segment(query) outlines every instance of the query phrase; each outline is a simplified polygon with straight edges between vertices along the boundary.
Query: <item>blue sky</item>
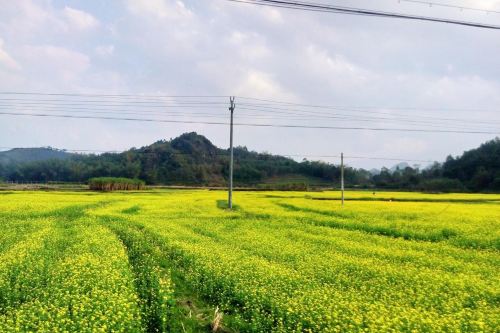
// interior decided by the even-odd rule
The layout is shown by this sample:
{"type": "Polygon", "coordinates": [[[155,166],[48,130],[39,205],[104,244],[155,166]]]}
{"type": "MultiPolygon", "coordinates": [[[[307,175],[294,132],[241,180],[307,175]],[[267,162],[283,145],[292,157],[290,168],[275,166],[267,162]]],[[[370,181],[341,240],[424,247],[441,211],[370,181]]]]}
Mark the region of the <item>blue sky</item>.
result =
{"type": "MultiPolygon", "coordinates": [[[[480,120],[486,122],[479,128],[500,129],[500,32],[441,24],[291,11],[237,4],[222,0],[46,1],[2,0],[0,15],[0,91],[156,95],[235,95],[300,103],[370,108],[393,117],[433,117],[480,120]]],[[[488,135],[387,132],[237,127],[234,142],[254,150],[285,154],[337,155],[342,151],[349,155],[396,157],[408,159],[442,160],[449,154],[457,155],[495,136],[488,135]]],[[[196,124],[162,124],[81,119],[33,118],[1,115],[0,147],[50,146],[69,149],[118,150],[145,145],[161,139],[168,139],[188,131],[196,131],[205,135],[218,146],[228,147],[227,127],[196,124]]],[[[370,1],[322,1],[327,3],[476,21],[500,25],[500,14],[426,6],[390,0],[370,1]]],[[[500,11],[500,1],[461,1],[443,2],[500,11]]],[[[368,167],[391,166],[394,162],[356,159],[347,162],[353,166],[368,167]]],[[[368,125],[377,127],[388,126],[384,120],[375,120],[368,125]]],[[[331,120],[328,125],[361,125],[331,120]]],[[[308,125],[324,124],[324,120],[307,120],[308,125]]],[[[463,121],[460,126],[464,128],[480,126],[463,121]]],[[[211,110],[227,115],[227,107],[211,110]]],[[[331,162],[339,162],[333,158],[324,158],[331,162]]],[[[282,119],[275,123],[288,123],[282,119]]]]}

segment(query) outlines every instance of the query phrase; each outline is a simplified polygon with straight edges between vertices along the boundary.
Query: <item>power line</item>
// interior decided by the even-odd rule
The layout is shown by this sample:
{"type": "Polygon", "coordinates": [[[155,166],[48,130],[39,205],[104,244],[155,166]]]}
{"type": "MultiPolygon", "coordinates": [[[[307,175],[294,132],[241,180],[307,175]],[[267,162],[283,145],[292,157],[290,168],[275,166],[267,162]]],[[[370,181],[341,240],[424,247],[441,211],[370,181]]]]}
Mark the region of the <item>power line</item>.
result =
{"type": "MultiPolygon", "coordinates": [[[[486,125],[492,125],[499,124],[500,120],[496,119],[481,120],[473,119],[453,118],[437,117],[421,115],[411,115],[411,119],[406,115],[395,114],[390,112],[368,111],[335,106],[313,105],[293,103],[273,101],[267,100],[276,103],[283,103],[284,107],[263,106],[258,108],[263,108],[267,110],[281,110],[279,111],[268,111],[288,114],[288,111],[298,112],[300,113],[289,113],[292,114],[307,114],[314,115],[321,118],[341,118],[337,116],[347,116],[342,118],[353,117],[350,115],[336,113],[334,114],[328,112],[314,111],[300,109],[294,108],[290,108],[289,105],[301,107],[329,110],[360,113],[374,115],[376,116],[367,116],[352,118],[361,121],[386,121],[421,124],[428,126],[437,126],[437,125],[457,128],[457,126],[450,123],[463,123],[467,125],[477,124],[477,126],[486,125]],[[388,115],[392,117],[377,117],[377,115],[388,115]],[[422,120],[412,119],[414,118],[421,118],[422,120]]],[[[254,110],[256,109],[250,108],[240,107],[240,109],[254,110]]],[[[239,97],[243,99],[252,99],[245,97],[239,97]]],[[[413,110],[420,110],[416,108],[410,108],[413,110]]],[[[241,103],[241,105],[246,105],[245,103],[241,103]]],[[[492,129],[496,131],[498,129],[492,129]]]]}
{"type": "Polygon", "coordinates": [[[493,109],[469,108],[464,108],[426,107],[394,107],[382,105],[382,106],[353,105],[330,105],[310,104],[275,100],[241,96],[236,96],[240,99],[255,101],[266,102],[266,104],[250,104],[264,107],[287,106],[297,106],[315,108],[332,109],[336,110],[365,112],[378,113],[383,113],[376,111],[369,111],[372,110],[384,110],[405,111],[409,110],[432,111],[453,111],[476,112],[485,112],[489,113],[494,112],[499,112],[499,110],[493,109]]]}
{"type": "MultiPolygon", "coordinates": [[[[130,107],[137,108],[139,106],[123,104],[87,104],[82,101],[68,103],[50,102],[43,100],[25,100],[12,102],[4,100],[0,98],[0,105],[7,108],[24,106],[33,107],[45,107],[70,109],[101,110],[116,110],[115,107],[125,108],[130,107]],[[96,107],[102,108],[104,107],[107,109],[97,109],[96,107]]],[[[287,108],[269,106],[249,103],[242,103],[240,105],[254,107],[245,109],[264,112],[272,112],[274,110],[285,111],[273,113],[279,113],[301,115],[325,115],[329,116],[333,114],[329,113],[286,107],[287,108]]],[[[204,108],[221,108],[218,106],[208,105],[199,103],[194,105],[161,104],[157,105],[139,105],[141,112],[150,112],[143,109],[151,107],[168,109],[170,113],[173,108],[193,108],[197,109],[204,108]]],[[[308,108],[314,108],[331,109],[336,111],[340,111],[364,113],[398,116],[400,115],[387,112],[382,112],[364,111],[355,109],[351,109],[339,107],[332,107],[308,105],[308,108]]],[[[417,115],[411,115],[420,118],[428,118],[436,120],[464,121],[468,123],[473,122],[480,122],[489,124],[493,121],[500,122],[500,120],[495,120],[481,121],[468,119],[428,117],[417,115]]],[[[372,118],[375,119],[389,119],[387,118],[372,118]]],[[[405,121],[408,117],[404,116],[406,119],[400,119],[405,121]]]]}
{"type": "Polygon", "coordinates": [[[491,13],[500,14],[500,11],[491,10],[478,8],[464,6],[454,5],[442,3],[426,1],[414,0],[398,0],[398,2],[403,2],[427,5],[431,7],[440,7],[453,8],[461,10],[465,10],[478,11],[486,13],[491,13]]]}
{"type": "MultiPolygon", "coordinates": [[[[50,112],[55,111],[75,113],[107,114],[150,115],[180,117],[197,117],[216,118],[225,116],[219,113],[177,111],[174,109],[193,109],[218,108],[226,103],[211,100],[203,101],[198,99],[160,101],[140,100],[131,101],[118,99],[108,100],[97,99],[91,94],[54,93],[0,92],[0,95],[14,95],[19,97],[13,98],[0,98],[0,107],[6,111],[12,110],[50,112]],[[77,95],[92,99],[83,99],[38,98],[38,96],[52,96],[58,95],[65,97],[77,95]],[[155,111],[147,110],[154,107],[155,111]],[[29,99],[24,98],[20,96],[28,96],[29,99]]],[[[368,107],[346,107],[303,104],[246,97],[238,97],[248,102],[242,102],[240,109],[254,112],[255,114],[237,113],[244,118],[249,117],[260,120],[281,119],[296,121],[318,121],[369,122],[391,122],[442,128],[469,130],[482,130],[497,131],[496,128],[478,127],[485,125],[492,125],[500,120],[483,120],[435,117],[420,115],[402,115],[386,112],[363,110],[358,109],[368,107]],[[332,110],[353,113],[370,114],[361,116],[349,114],[318,111],[317,109],[332,110]],[[459,126],[463,122],[465,126],[459,126]],[[264,102],[257,103],[251,101],[264,102]],[[383,117],[379,115],[389,115],[383,117]]],[[[101,94],[97,96],[142,96],[140,95],[118,95],[101,94]]]]}
{"type": "Polygon", "coordinates": [[[4,91],[0,91],[0,94],[5,95],[27,95],[50,96],[55,96],[78,97],[93,97],[116,98],[140,98],[144,99],[155,98],[184,98],[188,99],[193,98],[226,98],[230,96],[222,95],[152,95],[130,94],[106,94],[84,93],[58,93],[36,92],[24,92],[4,91]]]}
{"type": "MultiPolygon", "coordinates": [[[[70,149],[62,148],[64,149],[49,147],[51,146],[42,146],[40,147],[0,147],[0,149],[10,150],[17,149],[48,149],[59,152],[91,153],[114,154],[122,154],[127,153],[131,151],[135,151],[143,148],[131,148],[127,150],[110,150],[88,149],[70,149]]],[[[192,155],[192,153],[174,152],[169,151],[165,154],[172,155],[192,155]]],[[[151,155],[159,155],[161,152],[149,151],[141,151],[140,154],[151,155]]],[[[219,153],[212,155],[219,156],[230,156],[227,154],[223,154],[219,153]]]]}
{"type": "MultiPolygon", "coordinates": [[[[495,132],[500,131],[492,126],[500,120],[483,120],[435,117],[420,115],[402,115],[386,112],[363,110],[334,106],[304,104],[244,97],[239,97],[248,101],[241,103],[240,110],[253,111],[253,113],[239,112],[240,118],[252,118],[252,120],[277,120],[322,122],[331,121],[349,123],[368,122],[399,123],[415,127],[420,125],[426,128],[433,127],[450,130],[481,131],[495,132]],[[348,113],[330,112],[325,112],[320,110],[334,110],[348,113]],[[352,115],[351,112],[364,114],[362,115],[352,115]],[[257,101],[267,104],[250,102],[257,101]],[[383,117],[379,115],[387,115],[383,117]]],[[[115,100],[111,104],[107,101],[92,99],[88,100],[58,99],[40,99],[0,98],[0,111],[10,112],[14,110],[41,113],[53,112],[94,114],[112,114],[140,116],[165,116],[181,118],[226,118],[222,113],[216,113],[193,111],[179,111],[174,109],[214,109],[219,109],[219,105],[225,103],[210,101],[191,100],[179,102],[173,101],[157,103],[149,101],[145,103],[131,105],[129,101],[115,100]],[[155,108],[154,112],[148,108],[155,108]]],[[[47,93],[35,93],[39,95],[47,96],[47,93]]],[[[34,94],[17,92],[16,94],[34,94]]],[[[2,94],[12,94],[7,91],[2,94]]],[[[59,94],[63,95],[75,95],[73,94],[59,94]]],[[[99,96],[110,96],[102,94],[99,96]]]]}
{"type": "MultiPolygon", "coordinates": [[[[218,95],[161,95],[117,94],[113,95],[109,94],[89,94],[67,93],[54,93],[32,92],[16,92],[0,91],[0,95],[49,96],[80,97],[94,97],[118,99],[125,98],[123,101],[114,101],[112,102],[130,103],[126,98],[145,99],[152,103],[150,99],[157,98],[161,98],[154,101],[163,102],[155,105],[164,105],[165,102],[173,102],[187,104],[197,102],[193,104],[211,104],[200,101],[190,101],[191,98],[226,98],[230,96],[218,95]],[[185,100],[176,101],[175,98],[182,98],[185,100]],[[162,98],[169,98],[172,100],[166,100],[162,98]]],[[[420,110],[431,111],[442,110],[479,112],[477,111],[494,112],[498,112],[498,110],[489,110],[473,108],[439,108],[405,107],[371,106],[350,106],[342,105],[338,106],[324,105],[315,105],[282,101],[244,96],[235,96],[242,99],[264,102],[267,104],[252,104],[256,106],[270,106],[269,103],[274,104],[327,108],[348,109],[375,109],[398,110],[420,110]]],[[[26,101],[39,102],[44,100],[37,99],[33,100],[25,99],[15,99],[21,101],[26,101]]],[[[63,99],[62,101],[87,102],[89,100],[67,100],[63,99]]],[[[222,100],[218,104],[225,104],[228,102],[222,100]]]]}
{"type": "MultiPolygon", "coordinates": [[[[91,153],[96,153],[123,154],[133,150],[131,149],[125,150],[109,150],[87,149],[58,149],[47,146],[43,147],[0,147],[0,149],[29,149],[46,148],[61,152],[91,153]]],[[[390,157],[370,156],[348,155],[344,155],[344,158],[353,159],[382,160],[389,161],[410,162],[433,163],[436,161],[428,160],[411,159],[390,157]]],[[[342,155],[322,155],[300,154],[280,154],[258,153],[259,155],[275,157],[293,157],[316,158],[340,158],[342,155]]],[[[137,153],[148,155],[159,155],[161,152],[147,151],[141,151],[137,153]]],[[[168,152],[167,155],[192,155],[192,153],[176,152],[168,152]]],[[[229,153],[217,153],[211,155],[218,156],[223,156],[230,157],[229,153]]],[[[235,159],[239,161],[242,157],[236,154],[235,159]]],[[[137,148],[133,151],[137,150],[143,148],[137,148]]]]}
{"type": "MultiPolygon", "coordinates": [[[[471,127],[456,126],[461,124],[450,124],[442,121],[420,120],[414,120],[406,118],[399,118],[377,117],[358,117],[349,115],[341,114],[322,113],[318,114],[313,113],[316,119],[312,118],[302,118],[308,120],[317,120],[326,121],[330,120],[341,121],[366,122],[370,122],[383,121],[384,123],[388,121],[391,122],[403,123],[421,125],[431,127],[440,127],[457,128],[466,129],[471,127]]],[[[491,125],[492,122],[471,121],[473,126],[478,126],[491,125]],[[473,124],[477,123],[476,125],[473,124]]],[[[245,110],[252,110],[259,111],[259,109],[252,108],[240,107],[240,109],[245,110]]],[[[302,113],[284,113],[290,115],[305,115],[302,113]]],[[[469,122],[466,124],[470,126],[469,122]]],[[[309,113],[310,117],[312,115],[309,113]]]]}
{"type": "MultiPolygon", "coordinates": [[[[241,103],[243,110],[247,110],[266,113],[266,115],[247,115],[261,118],[265,117],[269,119],[273,118],[278,119],[287,115],[286,119],[290,119],[290,115],[305,120],[316,120],[316,118],[343,120],[346,121],[384,121],[428,124],[428,126],[435,126],[439,125],[457,128],[462,128],[442,121],[459,122],[464,122],[469,126],[473,123],[490,125],[499,121],[490,119],[487,121],[452,118],[433,117],[416,115],[411,115],[415,118],[428,118],[424,120],[417,120],[395,114],[388,112],[378,112],[337,107],[289,103],[273,101],[275,106],[276,103],[282,103],[287,106],[285,108],[251,103],[241,103]],[[336,113],[334,114],[325,112],[305,110],[302,107],[311,108],[316,108],[347,112],[366,113],[376,115],[374,116],[355,116],[348,114],[336,113]],[[267,116],[267,113],[282,114],[278,115],[267,116]],[[289,105],[298,105],[300,108],[295,107],[292,109],[289,105]],[[380,117],[377,115],[388,115],[391,117],[380,117]],[[251,106],[257,105],[258,106],[250,108],[246,105],[251,106]]],[[[189,108],[193,109],[210,108],[219,108],[219,104],[215,105],[209,104],[203,104],[203,102],[195,102],[195,105],[161,104],[140,104],[140,112],[132,110],[123,110],[126,108],[139,108],[135,105],[130,105],[125,102],[117,104],[101,104],[101,101],[86,101],[44,100],[4,99],[0,98],[0,107],[7,109],[27,109],[34,110],[43,109],[43,111],[53,111],[57,110],[61,111],[82,112],[77,110],[83,110],[95,113],[109,113],[132,114],[142,115],[146,113],[158,115],[172,115],[176,113],[173,109],[178,108],[189,108]],[[161,108],[169,111],[160,113],[147,110],[150,107],[162,112],[161,108]],[[93,104],[86,104],[89,102],[93,104]]],[[[188,115],[214,117],[220,117],[223,115],[217,113],[195,112],[188,112],[182,111],[182,115],[188,115]]],[[[244,112],[242,115],[247,116],[244,112]]]]}
{"type": "Polygon", "coordinates": [[[81,149],[59,149],[53,148],[49,146],[44,146],[40,147],[0,147],[0,149],[8,150],[19,149],[41,149],[39,148],[50,149],[55,151],[64,152],[74,152],[91,153],[95,152],[96,153],[121,153],[125,151],[124,149],[123,151],[117,150],[101,150],[81,149]]]}
{"type": "MultiPolygon", "coordinates": [[[[5,111],[12,111],[12,109],[22,111],[60,112],[71,113],[100,114],[113,114],[126,115],[149,116],[164,116],[186,118],[190,117],[211,118],[225,118],[227,117],[219,113],[193,112],[177,112],[171,111],[163,112],[141,111],[142,112],[135,111],[111,109],[87,108],[80,107],[76,108],[62,108],[57,106],[49,107],[45,106],[37,107],[10,106],[8,107],[4,107],[5,111]]],[[[249,118],[255,120],[270,120],[274,119],[278,120],[301,121],[330,121],[367,122],[371,122],[374,120],[354,117],[328,116],[306,117],[306,115],[301,114],[287,113],[286,115],[278,114],[271,114],[271,115],[259,113],[250,114],[242,112],[244,113],[238,113],[239,118],[249,118]]],[[[442,123],[441,127],[445,126],[452,128],[463,128],[456,126],[450,126],[442,123]]],[[[257,109],[241,108],[243,110],[250,110],[261,111],[257,109]]],[[[0,110],[3,110],[1,104],[0,106],[0,110]]],[[[430,126],[440,126],[438,125],[427,125],[430,126]]],[[[394,121],[398,121],[396,118],[394,121]]]]}
{"type": "MultiPolygon", "coordinates": [[[[499,135],[500,131],[496,132],[490,131],[471,131],[449,130],[430,129],[402,128],[367,127],[355,127],[333,126],[314,126],[286,124],[269,124],[247,123],[234,123],[235,126],[259,127],[282,128],[302,128],[307,129],[350,130],[386,131],[409,132],[432,133],[444,133],[467,134],[478,134],[499,135]]],[[[42,117],[67,118],[82,119],[97,119],[108,120],[131,121],[166,123],[202,124],[207,125],[230,125],[226,122],[204,121],[172,120],[162,119],[144,118],[114,117],[75,115],[54,114],[32,113],[0,112],[1,115],[19,116],[42,117]]]]}
{"type": "MultiPolygon", "coordinates": [[[[143,101],[115,100],[110,101],[104,100],[44,99],[38,99],[0,98],[2,104],[13,102],[17,104],[30,105],[48,105],[81,106],[88,103],[88,106],[111,107],[117,107],[128,108],[140,106],[142,108],[150,107],[159,108],[171,107],[178,108],[217,108],[221,105],[225,106],[226,102],[203,101],[197,100],[160,100],[155,102],[150,100],[143,101]],[[111,102],[115,104],[108,104],[111,102]]],[[[288,106],[294,106],[310,108],[332,109],[338,111],[379,114],[395,116],[393,113],[376,111],[364,110],[367,109],[400,110],[408,110],[431,111],[443,110],[477,112],[497,112],[497,110],[465,109],[434,108],[410,107],[393,107],[381,106],[377,107],[369,106],[334,106],[303,104],[239,96],[237,97],[241,99],[261,101],[267,104],[248,102],[240,104],[258,108],[312,113],[301,109],[295,109],[291,110],[288,106]],[[286,105],[287,109],[279,108],[275,106],[286,105]]],[[[134,98],[141,98],[145,95],[118,95],[100,94],[48,93],[16,92],[0,92],[0,95],[34,95],[51,96],[55,95],[64,96],[84,96],[88,97],[99,96],[131,96],[134,98]]],[[[478,122],[477,120],[452,118],[444,118],[421,115],[411,115],[413,117],[455,121],[478,122]]],[[[180,96],[183,97],[198,98],[200,96],[180,96]]],[[[493,121],[489,119],[483,123],[489,124],[493,121]]],[[[222,96],[207,96],[218,98],[222,96]]],[[[147,95],[148,99],[153,95],[147,95]]],[[[496,122],[500,122],[500,120],[493,120],[496,122]]],[[[173,96],[162,96],[165,97],[175,97],[173,96]]],[[[157,97],[163,97],[158,94],[157,97]]]]}
{"type": "Polygon", "coordinates": [[[443,23],[472,27],[489,29],[500,30],[500,26],[473,22],[438,18],[424,16],[410,15],[398,13],[373,10],[359,8],[336,6],[325,4],[301,1],[269,0],[226,0],[228,1],[256,5],[267,6],[299,10],[332,13],[342,14],[357,15],[402,19],[443,23]]]}
{"type": "MultiPolygon", "coordinates": [[[[181,117],[187,118],[188,117],[217,118],[227,118],[218,113],[194,112],[180,112],[168,111],[164,112],[144,111],[119,110],[115,109],[77,108],[44,107],[9,107],[2,109],[3,106],[0,105],[0,110],[8,111],[12,111],[11,109],[22,111],[27,111],[31,112],[35,111],[48,112],[63,112],[71,114],[73,113],[96,114],[109,114],[145,116],[158,116],[181,117]]],[[[252,117],[250,116],[260,117],[263,119],[273,119],[273,116],[265,117],[261,115],[249,115],[245,114],[244,116],[252,117]]]]}
{"type": "MultiPolygon", "coordinates": [[[[385,121],[426,125],[431,127],[436,126],[455,128],[470,128],[471,124],[474,126],[491,125],[498,121],[492,120],[486,121],[431,117],[430,119],[418,120],[405,117],[395,117],[390,113],[379,113],[391,115],[391,117],[357,116],[339,113],[329,113],[314,111],[308,111],[299,109],[268,107],[259,107],[255,108],[243,107],[239,109],[250,111],[256,111],[257,113],[249,114],[244,112],[238,114],[244,117],[252,117],[255,119],[275,119],[298,120],[308,120],[312,121],[320,119],[327,120],[363,122],[385,121]],[[456,122],[463,122],[467,127],[457,126],[456,122]]],[[[198,117],[226,117],[220,113],[197,112],[191,111],[176,111],[169,108],[165,111],[160,110],[156,111],[145,110],[141,107],[140,111],[117,109],[118,105],[108,108],[104,105],[91,105],[89,106],[77,104],[52,104],[23,103],[9,104],[5,104],[0,101],[0,108],[6,111],[12,111],[12,109],[23,111],[53,111],[77,113],[118,114],[147,115],[167,115],[181,117],[193,116],[198,117]]]]}
{"type": "MultiPolygon", "coordinates": [[[[344,155],[344,158],[355,159],[379,160],[396,161],[407,162],[411,162],[432,163],[436,161],[428,160],[408,159],[400,158],[396,158],[392,157],[388,158],[384,157],[364,156],[360,156],[344,155]]],[[[296,154],[279,154],[279,155],[287,157],[302,157],[331,158],[339,158],[342,156],[340,155],[318,155],[296,154]]]]}
{"type": "MultiPolygon", "coordinates": [[[[440,122],[425,120],[417,120],[382,117],[363,117],[329,113],[325,114],[309,114],[278,111],[272,111],[256,109],[252,108],[240,107],[241,110],[256,111],[256,113],[252,113],[238,112],[239,118],[257,120],[279,120],[296,121],[351,122],[370,122],[381,121],[385,122],[406,123],[410,125],[423,125],[429,127],[460,129],[464,130],[469,129],[496,130],[495,128],[481,127],[485,125],[479,124],[470,126],[460,126],[460,124],[451,124],[444,122],[440,122]]],[[[171,110],[161,112],[145,110],[137,111],[131,110],[78,107],[64,107],[57,105],[52,106],[42,105],[33,107],[21,105],[5,106],[0,103],[0,111],[4,111],[9,112],[13,111],[30,112],[62,112],[72,114],[81,114],[92,115],[96,114],[113,115],[158,116],[165,116],[183,118],[226,118],[226,116],[220,113],[196,112],[191,111],[189,112],[178,112],[171,110]]]]}
{"type": "MultiPolygon", "coordinates": [[[[478,112],[494,112],[496,113],[500,111],[496,110],[490,109],[466,108],[439,108],[417,107],[400,107],[378,106],[357,106],[335,105],[329,105],[309,104],[274,100],[257,98],[251,97],[239,96],[235,96],[241,99],[251,100],[265,102],[270,104],[265,105],[261,105],[262,107],[283,106],[296,106],[303,107],[349,111],[372,113],[390,114],[392,113],[386,113],[375,111],[368,111],[373,109],[394,110],[398,111],[409,110],[434,111],[451,111],[478,112]]],[[[426,117],[420,115],[417,117],[426,117]]]]}
{"type": "Polygon", "coordinates": [[[140,106],[156,107],[179,106],[187,105],[192,106],[221,105],[226,105],[222,102],[214,102],[192,101],[175,101],[176,104],[161,103],[148,101],[125,101],[118,104],[101,104],[104,103],[108,103],[111,101],[93,100],[75,100],[53,99],[40,99],[36,100],[32,99],[28,100],[27,99],[9,98],[0,98],[0,101],[12,102],[21,103],[44,103],[48,102],[50,103],[54,102],[61,103],[87,103],[91,105],[96,103],[100,103],[100,105],[117,106],[124,106],[122,105],[134,106],[137,104],[140,106]]]}

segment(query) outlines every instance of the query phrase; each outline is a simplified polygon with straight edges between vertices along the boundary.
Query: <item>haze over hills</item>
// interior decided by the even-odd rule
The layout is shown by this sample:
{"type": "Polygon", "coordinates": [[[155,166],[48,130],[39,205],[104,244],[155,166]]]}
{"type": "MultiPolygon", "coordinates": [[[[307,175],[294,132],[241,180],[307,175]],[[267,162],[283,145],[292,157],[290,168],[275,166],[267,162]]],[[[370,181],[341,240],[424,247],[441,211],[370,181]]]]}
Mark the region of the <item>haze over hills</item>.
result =
{"type": "Polygon", "coordinates": [[[412,167],[406,162],[401,162],[393,166],[389,169],[391,172],[395,172],[399,170],[404,170],[408,167],[412,167]]]}
{"type": "MultiPolygon", "coordinates": [[[[191,132],[170,140],[158,141],[148,146],[131,149],[121,153],[106,153],[99,155],[76,154],[51,148],[20,148],[0,153],[0,178],[11,181],[30,181],[45,182],[50,181],[85,182],[91,177],[108,176],[138,178],[143,179],[149,184],[224,186],[228,175],[228,150],[216,147],[204,136],[191,132]]],[[[450,157],[442,164],[437,163],[423,170],[413,168],[405,162],[398,163],[390,169],[374,170],[366,170],[347,167],[345,172],[346,182],[349,186],[387,188],[395,189],[496,191],[500,190],[500,140],[496,138],[456,158],[450,157]]],[[[292,188],[315,185],[320,186],[338,186],[340,170],[337,165],[322,162],[306,160],[299,162],[286,157],[250,151],[245,147],[236,147],[234,151],[235,161],[234,179],[236,184],[242,186],[254,186],[258,184],[273,184],[292,188]]]]}

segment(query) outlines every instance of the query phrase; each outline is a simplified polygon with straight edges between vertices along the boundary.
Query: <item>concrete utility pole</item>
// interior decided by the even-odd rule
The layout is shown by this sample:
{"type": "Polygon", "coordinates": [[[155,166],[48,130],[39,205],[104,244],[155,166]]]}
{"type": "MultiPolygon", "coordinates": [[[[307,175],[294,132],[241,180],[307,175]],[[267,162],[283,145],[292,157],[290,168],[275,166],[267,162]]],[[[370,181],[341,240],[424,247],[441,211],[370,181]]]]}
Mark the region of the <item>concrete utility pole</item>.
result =
{"type": "Polygon", "coordinates": [[[341,203],[343,207],[344,205],[344,156],[342,152],[341,154],[341,203]]]}
{"type": "Polygon", "coordinates": [[[229,106],[230,114],[230,158],[229,179],[228,200],[228,209],[232,209],[233,205],[232,204],[233,179],[233,115],[235,107],[234,99],[235,100],[234,96],[233,95],[231,98],[230,96],[230,108],[229,106]]]}

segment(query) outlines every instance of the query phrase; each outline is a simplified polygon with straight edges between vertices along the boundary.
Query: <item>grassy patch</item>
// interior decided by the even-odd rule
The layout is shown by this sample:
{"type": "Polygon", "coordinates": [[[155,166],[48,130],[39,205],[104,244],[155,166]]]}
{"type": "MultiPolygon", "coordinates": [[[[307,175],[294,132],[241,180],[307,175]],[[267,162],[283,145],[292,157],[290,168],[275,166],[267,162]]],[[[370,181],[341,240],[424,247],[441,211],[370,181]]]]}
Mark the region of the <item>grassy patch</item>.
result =
{"type": "Polygon", "coordinates": [[[126,214],[138,214],[140,212],[141,208],[139,205],[135,205],[121,211],[121,213],[126,214]]]}

